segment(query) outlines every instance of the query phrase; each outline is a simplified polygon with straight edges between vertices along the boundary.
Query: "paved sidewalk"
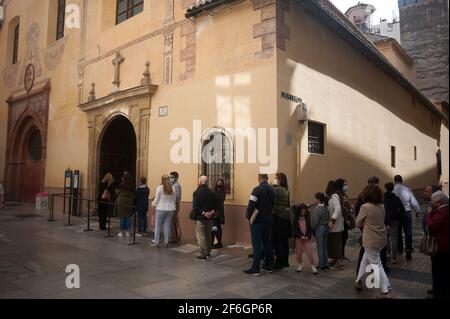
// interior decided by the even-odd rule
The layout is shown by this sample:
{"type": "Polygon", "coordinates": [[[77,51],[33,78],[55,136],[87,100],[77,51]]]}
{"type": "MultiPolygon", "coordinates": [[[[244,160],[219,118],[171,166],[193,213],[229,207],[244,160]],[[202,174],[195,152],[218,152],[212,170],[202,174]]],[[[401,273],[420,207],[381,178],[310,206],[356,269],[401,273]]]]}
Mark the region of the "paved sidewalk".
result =
{"type": "MultiPolygon", "coordinates": [[[[187,243],[171,248],[150,248],[150,238],[138,238],[140,245],[130,246],[131,239],[104,238],[105,233],[100,231],[84,232],[86,219],[73,218],[74,226],[64,228],[65,220],[62,215],[56,215],[57,222],[47,222],[48,213],[37,211],[31,206],[13,205],[0,210],[0,299],[9,298],[82,298],[86,299],[105,298],[224,298],[246,298],[349,299],[374,298],[378,292],[366,289],[361,293],[356,292],[353,285],[358,250],[358,231],[350,233],[347,254],[352,260],[347,262],[345,270],[337,272],[330,271],[314,276],[306,263],[304,273],[295,273],[295,256],[291,255],[291,268],[258,277],[245,275],[241,271],[250,267],[251,261],[246,255],[252,251],[241,248],[228,248],[214,252],[214,257],[205,262],[194,259],[199,247],[187,243]],[[65,285],[67,274],[65,270],[68,264],[78,264],[81,274],[81,288],[70,290],[65,285]]],[[[426,291],[431,285],[430,258],[420,253],[414,253],[412,262],[402,262],[393,268],[390,276],[394,298],[427,298],[426,291]]],[[[414,242],[416,247],[421,237],[420,228],[415,224],[414,242]]],[[[93,222],[90,227],[97,230],[98,224],[93,222]]]]}

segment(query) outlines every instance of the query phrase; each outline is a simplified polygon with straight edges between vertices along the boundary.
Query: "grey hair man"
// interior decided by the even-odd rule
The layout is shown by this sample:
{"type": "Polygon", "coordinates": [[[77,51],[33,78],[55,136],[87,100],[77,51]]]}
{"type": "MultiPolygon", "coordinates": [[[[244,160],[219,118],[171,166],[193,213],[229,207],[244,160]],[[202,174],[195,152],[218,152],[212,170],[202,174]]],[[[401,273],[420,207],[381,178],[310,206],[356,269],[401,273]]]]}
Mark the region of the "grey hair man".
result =
{"type": "Polygon", "coordinates": [[[213,219],[216,214],[218,206],[217,198],[214,192],[208,187],[208,177],[204,175],[201,175],[198,181],[198,188],[193,194],[193,209],[191,215],[191,219],[195,220],[196,224],[196,234],[200,251],[200,255],[195,258],[200,260],[205,260],[211,256],[212,242],[212,225],[213,219]]]}

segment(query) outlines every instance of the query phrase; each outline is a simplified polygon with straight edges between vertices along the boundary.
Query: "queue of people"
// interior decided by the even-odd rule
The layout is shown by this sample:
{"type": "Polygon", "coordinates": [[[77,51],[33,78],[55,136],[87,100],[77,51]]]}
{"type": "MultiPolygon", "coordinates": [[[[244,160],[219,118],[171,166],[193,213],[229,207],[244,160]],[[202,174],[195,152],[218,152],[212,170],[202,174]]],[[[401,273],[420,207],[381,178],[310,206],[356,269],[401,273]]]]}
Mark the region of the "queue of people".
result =
{"type": "Polygon", "coordinates": [[[270,273],[275,269],[289,267],[289,252],[286,259],[286,245],[293,236],[295,247],[298,273],[303,271],[303,251],[307,255],[312,273],[316,275],[321,271],[345,269],[343,260],[348,260],[345,253],[348,231],[357,228],[361,231],[361,248],[356,269],[355,288],[359,291],[363,289],[363,277],[369,274],[371,270],[378,272],[380,295],[380,299],[392,299],[392,289],[388,276],[389,272],[388,261],[392,264],[397,264],[402,253],[402,246],[406,248],[405,261],[411,261],[413,249],[412,242],[412,211],[415,210],[420,217],[427,233],[435,238],[437,243],[436,252],[431,257],[432,266],[433,288],[429,291],[436,299],[449,298],[448,197],[435,186],[426,187],[426,191],[429,199],[425,210],[420,208],[411,190],[404,185],[401,175],[394,176],[394,182],[385,183],[385,193],[379,186],[380,181],[378,177],[370,177],[367,185],[358,197],[355,207],[352,206],[346,193],[349,189],[347,181],[343,179],[329,182],[324,193],[315,193],[315,208],[310,214],[308,205],[304,203],[290,207],[290,203],[287,179],[283,173],[277,173],[273,185],[268,184],[268,176],[263,174],[258,176],[259,185],[253,189],[246,211],[246,216],[250,223],[253,252],[253,262],[251,268],[243,273],[260,276],[261,272],[270,273]],[[317,245],[318,265],[312,253],[311,242],[315,238],[317,245]],[[403,246],[402,230],[405,235],[405,242],[403,246]]]}
{"type": "MultiPolygon", "coordinates": [[[[378,270],[380,298],[392,299],[388,262],[394,265],[398,263],[402,254],[402,246],[406,248],[405,261],[412,260],[412,232],[413,210],[423,226],[424,234],[436,238],[436,251],[431,255],[433,286],[428,292],[436,299],[448,298],[449,291],[448,198],[437,186],[426,186],[423,196],[425,203],[421,208],[411,190],[405,186],[400,175],[395,176],[393,182],[387,182],[382,191],[378,177],[371,177],[353,207],[347,194],[349,187],[348,182],[341,178],[334,181],[329,181],[324,191],[315,194],[314,208],[304,203],[292,204],[286,174],[278,173],[271,184],[267,174],[258,174],[258,184],[251,193],[245,215],[249,222],[253,254],[252,266],[243,273],[259,276],[261,272],[270,273],[276,270],[289,267],[290,243],[295,246],[297,272],[304,272],[303,256],[305,252],[314,275],[331,270],[344,270],[344,260],[349,260],[346,255],[347,232],[357,227],[361,232],[360,242],[361,246],[356,269],[355,288],[359,291],[363,289],[363,277],[369,273],[368,269],[378,270]],[[317,259],[313,254],[312,243],[315,239],[317,246],[317,259]]],[[[112,174],[106,174],[100,185],[97,199],[100,230],[105,230],[107,218],[112,212],[110,202],[115,202],[116,213],[120,220],[119,237],[130,237],[131,217],[135,209],[137,216],[137,236],[145,236],[148,229],[147,225],[150,193],[146,178],[141,178],[139,186],[134,190],[130,173],[125,172],[117,189],[112,174]]],[[[196,259],[203,260],[210,258],[212,249],[223,249],[222,227],[225,223],[225,211],[226,187],[223,179],[217,179],[212,189],[208,176],[200,176],[198,186],[193,195],[192,208],[189,218],[195,222],[195,231],[200,251],[196,259]]],[[[151,202],[154,213],[154,237],[152,247],[167,247],[171,243],[179,243],[181,234],[178,216],[180,210],[181,190],[178,173],[174,172],[163,176],[151,202]]]]}

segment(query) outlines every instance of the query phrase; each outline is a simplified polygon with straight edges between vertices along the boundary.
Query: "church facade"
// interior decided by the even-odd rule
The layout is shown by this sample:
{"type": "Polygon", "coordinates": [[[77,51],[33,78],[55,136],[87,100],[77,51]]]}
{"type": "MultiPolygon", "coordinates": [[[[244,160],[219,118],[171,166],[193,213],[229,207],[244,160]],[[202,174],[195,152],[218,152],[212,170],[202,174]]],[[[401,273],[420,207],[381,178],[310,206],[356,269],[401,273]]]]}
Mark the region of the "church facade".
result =
{"type": "Polygon", "coordinates": [[[408,185],[416,189],[438,181],[436,153],[442,115],[424,95],[407,79],[327,0],[218,0],[206,1],[184,0],[38,0],[23,1],[7,0],[2,3],[6,17],[0,31],[0,177],[11,200],[32,202],[37,192],[61,193],[65,169],[80,169],[83,198],[95,199],[99,180],[109,171],[118,179],[125,169],[137,178],[147,176],[153,195],[162,175],[177,170],[183,188],[180,218],[184,238],[194,239],[193,225],[188,217],[198,176],[207,173],[213,184],[219,177],[225,180],[227,191],[225,242],[249,242],[249,230],[242,215],[260,170],[271,174],[281,170],[288,176],[292,202],[311,202],[316,192],[323,191],[328,180],[342,177],[350,181],[350,197],[356,197],[370,176],[377,175],[386,182],[396,174],[402,174],[408,185]]]}

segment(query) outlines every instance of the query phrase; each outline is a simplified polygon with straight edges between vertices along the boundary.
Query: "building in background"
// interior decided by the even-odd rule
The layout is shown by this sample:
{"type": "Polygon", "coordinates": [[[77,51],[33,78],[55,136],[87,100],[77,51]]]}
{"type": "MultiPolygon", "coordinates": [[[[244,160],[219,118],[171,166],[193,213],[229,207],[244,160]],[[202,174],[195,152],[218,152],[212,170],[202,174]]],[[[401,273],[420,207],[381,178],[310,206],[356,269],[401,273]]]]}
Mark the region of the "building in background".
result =
{"type": "Polygon", "coordinates": [[[376,7],[370,4],[358,2],[357,4],[351,7],[347,10],[345,14],[349,19],[352,22],[364,33],[369,33],[391,38],[395,39],[399,43],[401,43],[400,30],[400,22],[397,16],[393,13],[392,21],[388,21],[387,19],[381,19],[379,23],[375,24],[372,15],[376,11],[376,7]]]}
{"type": "Polygon", "coordinates": [[[402,46],[412,58],[416,65],[417,83],[418,88],[431,99],[435,101],[448,101],[449,97],[449,2],[446,0],[399,0],[399,5],[401,25],[401,32],[402,46]]]}
{"type": "MultiPolygon", "coordinates": [[[[446,122],[448,122],[449,80],[449,2],[446,0],[399,0],[398,3],[400,12],[402,45],[414,61],[416,69],[416,84],[420,90],[440,108],[447,116],[446,122]]],[[[441,129],[440,148],[438,155],[438,160],[441,164],[442,170],[441,182],[448,193],[448,185],[449,181],[448,168],[449,164],[448,159],[448,126],[444,122],[441,129]]]]}
{"type": "Polygon", "coordinates": [[[347,17],[388,60],[412,83],[415,83],[415,70],[414,61],[402,47],[400,44],[400,23],[395,16],[393,22],[388,23],[386,19],[381,20],[379,25],[373,25],[372,16],[376,9],[373,5],[357,2],[359,3],[349,8],[345,14],[347,17]]]}

